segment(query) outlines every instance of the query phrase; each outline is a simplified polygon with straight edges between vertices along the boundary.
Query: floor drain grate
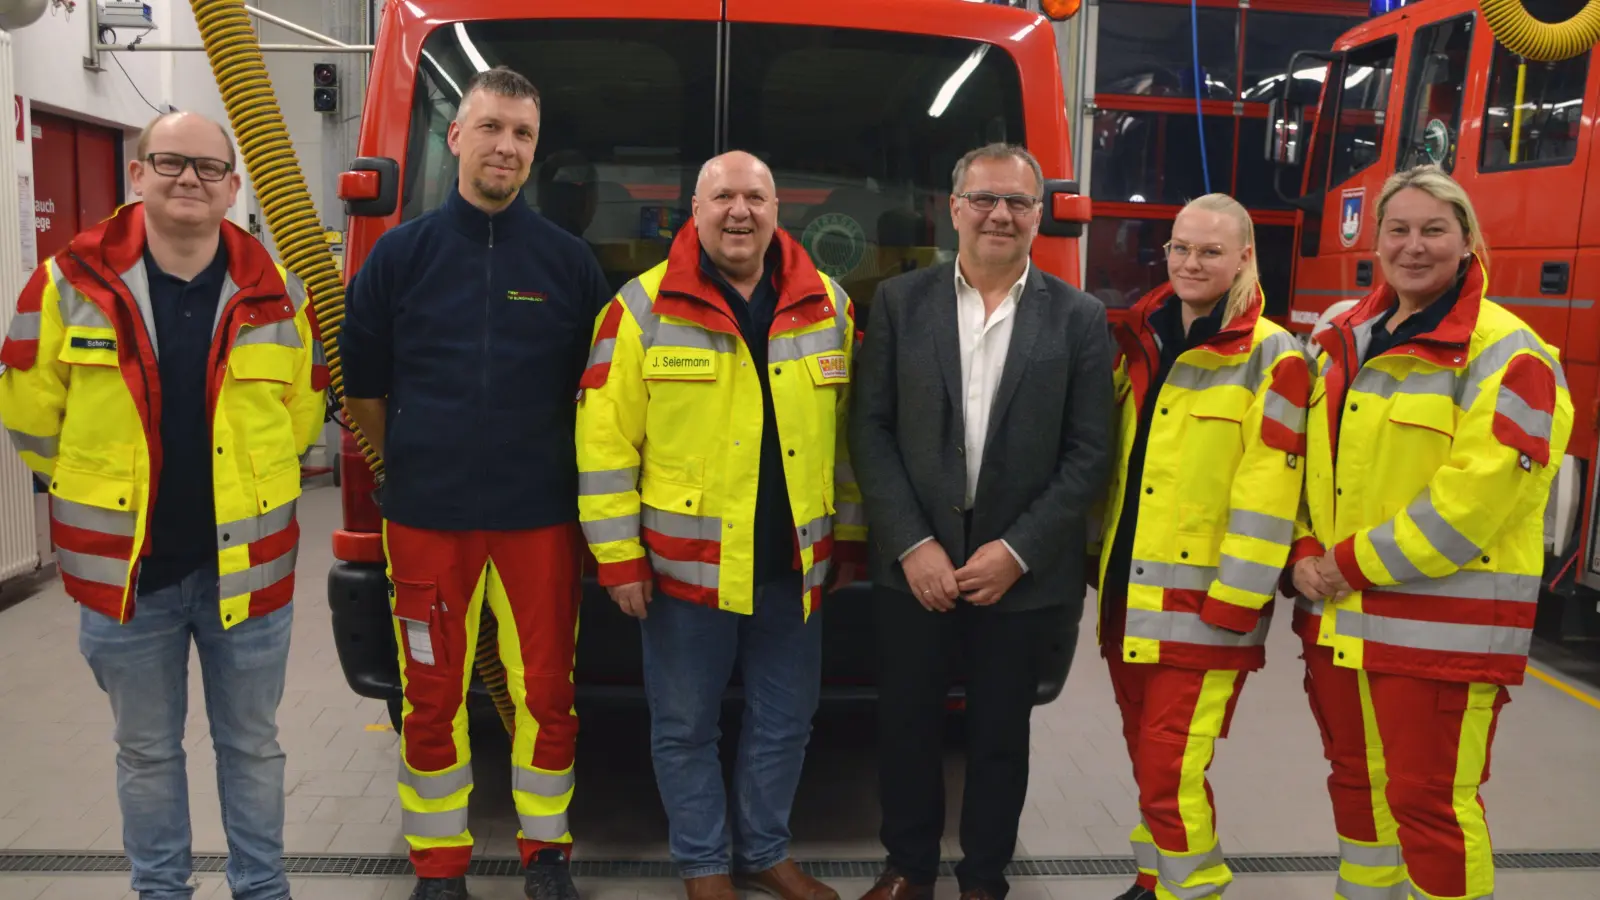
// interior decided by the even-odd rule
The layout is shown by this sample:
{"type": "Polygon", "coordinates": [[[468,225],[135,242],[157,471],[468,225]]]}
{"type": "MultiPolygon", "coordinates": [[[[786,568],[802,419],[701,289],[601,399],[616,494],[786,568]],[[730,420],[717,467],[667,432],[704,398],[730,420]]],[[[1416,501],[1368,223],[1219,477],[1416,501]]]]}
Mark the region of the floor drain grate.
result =
{"type": "MultiPolygon", "coordinates": [[[[124,873],[130,870],[128,860],[120,854],[19,851],[0,851],[0,874],[71,874],[124,873]]],[[[284,858],[288,872],[294,875],[377,877],[410,877],[412,869],[405,856],[349,856],[297,855],[284,858]]],[[[1023,858],[1013,862],[1006,874],[1018,877],[1055,878],[1129,876],[1136,872],[1132,858],[1124,857],[1023,858]]],[[[1240,875],[1258,875],[1337,872],[1339,860],[1334,855],[1245,855],[1228,857],[1228,864],[1240,875]]],[[[1517,851],[1495,853],[1496,866],[1503,870],[1551,870],[1600,869],[1600,851],[1517,851]]],[[[575,860],[572,873],[578,878],[673,879],[678,875],[672,863],[662,860],[575,860]]],[[[800,863],[814,877],[840,879],[871,879],[877,877],[882,864],[877,860],[811,860],[800,863]]],[[[475,858],[468,873],[475,877],[519,877],[520,865],[516,858],[475,858]]],[[[226,855],[196,855],[192,861],[196,873],[219,873],[225,870],[226,855]]],[[[953,875],[953,861],[941,863],[942,875],[953,875]]]]}

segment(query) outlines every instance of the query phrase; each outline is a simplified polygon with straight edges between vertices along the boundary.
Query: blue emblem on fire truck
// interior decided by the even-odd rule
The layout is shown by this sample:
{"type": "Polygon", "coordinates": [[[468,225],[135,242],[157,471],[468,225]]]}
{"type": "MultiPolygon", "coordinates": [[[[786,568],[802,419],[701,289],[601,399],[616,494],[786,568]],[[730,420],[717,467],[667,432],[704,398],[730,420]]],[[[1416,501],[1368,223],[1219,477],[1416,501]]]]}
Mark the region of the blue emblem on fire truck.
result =
{"type": "Polygon", "coordinates": [[[1340,234],[1342,245],[1348,248],[1354,246],[1362,230],[1362,215],[1364,204],[1365,187],[1344,190],[1341,195],[1340,218],[1340,234]]]}

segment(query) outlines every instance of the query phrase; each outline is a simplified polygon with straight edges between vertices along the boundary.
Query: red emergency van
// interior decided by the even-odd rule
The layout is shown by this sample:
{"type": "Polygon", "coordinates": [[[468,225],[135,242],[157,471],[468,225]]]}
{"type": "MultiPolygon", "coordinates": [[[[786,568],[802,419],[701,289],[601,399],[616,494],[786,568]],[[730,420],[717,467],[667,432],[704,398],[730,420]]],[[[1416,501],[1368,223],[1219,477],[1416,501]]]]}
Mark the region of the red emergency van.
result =
{"type": "MultiPolygon", "coordinates": [[[[358,159],[340,181],[349,219],[346,271],[353,273],[383,231],[438,205],[454,184],[455,163],[445,139],[467,79],[478,70],[505,63],[530,77],[543,96],[540,142],[525,197],[548,217],[586,240],[615,288],[664,259],[672,236],[685,219],[702,161],[730,149],[748,149],[765,159],[776,174],[781,223],[853,297],[863,323],[876,285],[885,278],[953,257],[956,240],[948,211],[951,169],[963,152],[992,140],[1024,144],[1039,158],[1047,178],[1047,210],[1033,262],[1075,284],[1078,280],[1077,236],[1089,219],[1089,204],[1073,183],[1056,22],[1006,4],[940,0],[607,0],[548,0],[513,5],[496,0],[409,0],[384,6],[361,125],[358,159]]],[[[355,692],[397,703],[400,691],[372,475],[348,434],[342,456],[343,526],[336,534],[328,590],[340,662],[355,692]]],[[[589,580],[575,671],[580,697],[641,696],[638,628],[589,580]]],[[[873,647],[865,583],[826,600],[824,701],[873,697],[873,647]]],[[[1040,677],[1040,701],[1059,693],[1071,657],[1074,634],[1065,630],[1057,653],[1040,677]]]]}

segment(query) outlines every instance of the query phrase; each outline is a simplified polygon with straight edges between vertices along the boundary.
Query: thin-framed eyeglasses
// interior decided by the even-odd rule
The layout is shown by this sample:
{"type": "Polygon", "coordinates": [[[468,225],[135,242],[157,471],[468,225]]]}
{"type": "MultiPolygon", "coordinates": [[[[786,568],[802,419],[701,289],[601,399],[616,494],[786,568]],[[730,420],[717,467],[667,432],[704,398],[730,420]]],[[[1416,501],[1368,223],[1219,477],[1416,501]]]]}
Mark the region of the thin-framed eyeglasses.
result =
{"type": "Polygon", "coordinates": [[[1217,244],[1193,245],[1180,241],[1172,240],[1163,245],[1164,254],[1169,258],[1182,261],[1188,259],[1192,253],[1197,253],[1199,261],[1203,264],[1211,264],[1221,262],[1227,255],[1226,249],[1217,244]]]}
{"type": "Polygon", "coordinates": [[[175,153],[161,152],[148,154],[144,159],[157,174],[168,177],[180,177],[185,168],[192,167],[200,180],[208,182],[217,182],[223,180],[233,169],[233,165],[224,160],[207,157],[191,157],[175,153]]]}
{"type": "Polygon", "coordinates": [[[1038,196],[1023,194],[1001,194],[979,191],[969,191],[956,195],[964,200],[974,209],[981,212],[992,212],[1001,200],[1005,201],[1009,210],[1015,214],[1023,214],[1033,211],[1039,206],[1041,200],[1038,196]]]}

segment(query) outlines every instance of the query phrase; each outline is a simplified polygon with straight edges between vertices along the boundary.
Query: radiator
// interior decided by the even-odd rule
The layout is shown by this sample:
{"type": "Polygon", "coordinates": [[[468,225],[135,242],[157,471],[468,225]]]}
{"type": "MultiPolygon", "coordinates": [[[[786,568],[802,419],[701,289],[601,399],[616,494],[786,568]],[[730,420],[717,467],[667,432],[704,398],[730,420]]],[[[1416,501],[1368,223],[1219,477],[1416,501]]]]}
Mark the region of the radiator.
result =
{"type": "MultiPolygon", "coordinates": [[[[0,132],[0,150],[0,335],[8,330],[24,280],[21,247],[21,223],[24,216],[19,207],[18,170],[12,136],[18,127],[14,102],[9,99],[16,96],[13,66],[13,36],[0,29],[0,103],[5,109],[4,130],[0,132]]],[[[40,566],[39,537],[36,522],[36,501],[31,474],[7,440],[0,443],[0,579],[6,579],[35,570],[40,566]]],[[[33,217],[30,210],[25,217],[31,228],[33,217]]],[[[22,147],[32,146],[29,140],[22,147]]]]}

